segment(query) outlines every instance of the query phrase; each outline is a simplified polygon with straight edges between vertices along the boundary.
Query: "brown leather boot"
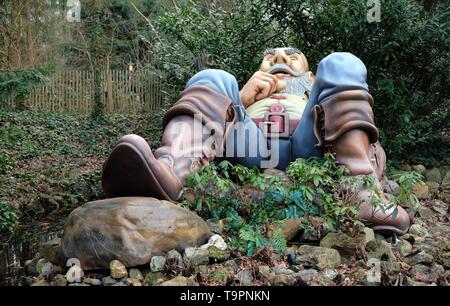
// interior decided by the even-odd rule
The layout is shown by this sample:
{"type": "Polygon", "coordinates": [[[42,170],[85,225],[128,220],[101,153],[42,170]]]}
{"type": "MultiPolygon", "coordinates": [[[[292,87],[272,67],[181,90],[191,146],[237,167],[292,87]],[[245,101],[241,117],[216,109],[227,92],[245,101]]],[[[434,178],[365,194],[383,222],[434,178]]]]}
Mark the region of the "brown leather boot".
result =
{"type": "Polygon", "coordinates": [[[187,176],[213,161],[224,145],[226,134],[226,122],[234,120],[234,112],[231,99],[203,86],[195,86],[184,91],[180,99],[166,114],[164,118],[164,131],[162,141],[163,146],[158,149],[153,153],[147,142],[142,137],[135,135],[127,135],[121,138],[105,163],[102,176],[102,184],[104,192],[110,197],[131,196],[149,196],[171,201],[180,199],[187,176]],[[212,133],[215,141],[210,141],[212,133]]]}
{"type": "MultiPolygon", "coordinates": [[[[376,178],[375,183],[385,207],[389,207],[388,203],[383,194],[380,181],[386,162],[386,155],[378,140],[379,136],[378,131],[374,124],[374,118],[372,109],[373,99],[370,94],[362,90],[353,90],[339,93],[332,96],[313,109],[313,116],[316,122],[314,132],[319,141],[317,145],[323,147],[324,151],[332,153],[335,157],[337,162],[347,167],[350,171],[348,175],[354,176],[363,175],[371,175],[376,178]]],[[[383,210],[370,204],[370,199],[374,196],[373,192],[361,186],[358,193],[359,209],[358,219],[376,231],[404,234],[408,231],[410,224],[410,217],[402,207],[397,206],[397,215],[393,214],[395,207],[383,210]]]]}

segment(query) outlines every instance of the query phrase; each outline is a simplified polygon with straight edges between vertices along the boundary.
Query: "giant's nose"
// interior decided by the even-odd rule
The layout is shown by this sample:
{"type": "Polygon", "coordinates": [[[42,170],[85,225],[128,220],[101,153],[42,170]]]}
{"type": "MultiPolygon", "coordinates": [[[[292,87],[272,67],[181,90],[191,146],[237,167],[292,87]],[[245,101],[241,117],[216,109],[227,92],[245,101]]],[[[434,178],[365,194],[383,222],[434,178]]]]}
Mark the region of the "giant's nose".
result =
{"type": "Polygon", "coordinates": [[[289,66],[290,66],[291,62],[291,60],[289,56],[284,52],[284,49],[277,49],[274,56],[271,59],[271,65],[280,64],[285,64],[289,66]]]}

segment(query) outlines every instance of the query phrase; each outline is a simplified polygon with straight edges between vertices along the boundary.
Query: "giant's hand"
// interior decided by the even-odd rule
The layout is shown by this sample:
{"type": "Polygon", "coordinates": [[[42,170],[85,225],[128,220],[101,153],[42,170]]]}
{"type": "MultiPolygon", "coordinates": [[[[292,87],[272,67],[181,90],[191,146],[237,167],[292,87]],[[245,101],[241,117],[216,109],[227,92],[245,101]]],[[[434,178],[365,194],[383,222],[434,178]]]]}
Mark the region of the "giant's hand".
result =
{"type": "Polygon", "coordinates": [[[278,79],[278,76],[273,75],[265,72],[257,71],[244,86],[239,93],[241,102],[242,102],[244,107],[246,108],[256,101],[269,97],[272,93],[281,91],[286,87],[286,83],[278,79]]]}

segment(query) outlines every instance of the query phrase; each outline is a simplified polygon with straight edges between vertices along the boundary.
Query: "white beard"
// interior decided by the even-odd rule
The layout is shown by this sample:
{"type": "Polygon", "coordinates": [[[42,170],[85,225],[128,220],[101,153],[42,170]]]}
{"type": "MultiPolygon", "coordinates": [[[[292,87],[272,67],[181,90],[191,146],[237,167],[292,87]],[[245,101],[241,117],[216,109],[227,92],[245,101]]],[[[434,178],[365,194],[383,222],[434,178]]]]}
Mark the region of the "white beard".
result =
{"type": "Polygon", "coordinates": [[[293,79],[291,78],[286,78],[282,81],[285,81],[287,85],[285,89],[280,92],[282,93],[286,93],[295,95],[299,96],[303,96],[307,91],[308,93],[311,91],[312,87],[309,83],[310,79],[309,74],[304,74],[303,76],[297,77],[293,79]]]}

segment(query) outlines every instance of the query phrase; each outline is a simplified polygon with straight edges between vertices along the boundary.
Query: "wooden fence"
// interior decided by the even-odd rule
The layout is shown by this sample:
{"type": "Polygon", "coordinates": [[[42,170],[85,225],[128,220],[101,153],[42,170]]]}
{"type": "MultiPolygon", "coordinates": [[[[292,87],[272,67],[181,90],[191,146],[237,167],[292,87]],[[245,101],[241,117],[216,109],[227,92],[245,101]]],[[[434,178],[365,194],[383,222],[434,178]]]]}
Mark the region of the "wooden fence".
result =
{"type": "MultiPolygon", "coordinates": [[[[132,72],[124,70],[116,70],[106,71],[102,71],[102,101],[106,107],[107,112],[121,111],[126,112],[151,111],[159,109],[163,107],[167,96],[162,83],[159,77],[148,70],[143,70],[132,72]]],[[[72,70],[61,70],[50,76],[50,82],[43,85],[32,92],[27,98],[25,102],[26,107],[49,111],[60,112],[91,112],[93,108],[93,100],[94,96],[93,87],[93,73],[88,71],[72,70]]],[[[10,98],[7,103],[7,107],[13,108],[15,105],[14,99],[10,98]]]]}

